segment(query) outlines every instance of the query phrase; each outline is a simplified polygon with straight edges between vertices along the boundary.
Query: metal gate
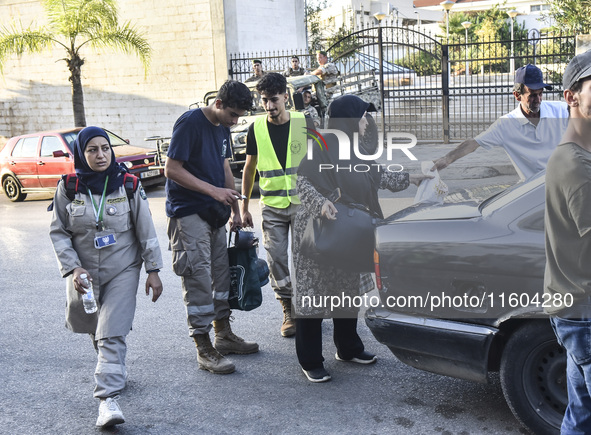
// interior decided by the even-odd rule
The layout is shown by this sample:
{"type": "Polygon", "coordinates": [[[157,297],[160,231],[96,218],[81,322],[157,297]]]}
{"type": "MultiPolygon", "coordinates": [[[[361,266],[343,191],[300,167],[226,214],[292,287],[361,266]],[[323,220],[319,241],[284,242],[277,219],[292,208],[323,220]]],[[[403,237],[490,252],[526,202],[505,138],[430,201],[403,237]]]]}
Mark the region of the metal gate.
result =
{"type": "Polygon", "coordinates": [[[386,131],[398,131],[412,133],[419,139],[430,139],[441,136],[444,126],[444,111],[445,105],[441,71],[442,60],[444,56],[442,45],[432,38],[409,28],[393,27],[371,27],[354,32],[332,45],[328,50],[334,62],[342,74],[373,68],[379,76],[380,87],[383,95],[383,125],[386,131]]]}
{"type": "MultiPolygon", "coordinates": [[[[555,88],[544,93],[545,100],[560,100],[562,93],[562,73],[575,51],[575,37],[571,35],[554,35],[531,32],[528,39],[489,41],[466,41],[465,37],[452,35],[447,43],[444,38],[424,34],[412,27],[368,27],[355,31],[333,44],[327,51],[343,75],[373,69],[380,78],[380,87],[383,91],[383,122],[385,131],[412,133],[421,141],[462,140],[476,136],[501,116],[514,109],[518,104],[513,96],[514,70],[528,63],[535,64],[542,69],[546,82],[555,88]]],[[[291,54],[298,54],[302,65],[311,70],[317,67],[315,57],[303,50],[299,52],[243,53],[231,55],[229,74],[233,79],[244,80],[251,75],[251,59],[256,58],[262,59],[264,71],[282,72],[287,68],[291,54]]]]}
{"type": "Polygon", "coordinates": [[[528,63],[537,64],[545,74],[545,82],[554,85],[554,90],[545,93],[545,100],[555,100],[561,97],[561,74],[568,61],[574,54],[574,36],[533,34],[532,39],[495,41],[468,41],[456,35],[445,44],[434,38],[409,27],[372,27],[353,32],[332,45],[328,50],[342,74],[365,68],[375,69],[380,75],[380,86],[383,91],[383,124],[386,131],[398,131],[412,133],[420,140],[460,140],[473,137],[485,129],[499,117],[515,108],[518,104],[513,96],[514,70],[528,63]]]}

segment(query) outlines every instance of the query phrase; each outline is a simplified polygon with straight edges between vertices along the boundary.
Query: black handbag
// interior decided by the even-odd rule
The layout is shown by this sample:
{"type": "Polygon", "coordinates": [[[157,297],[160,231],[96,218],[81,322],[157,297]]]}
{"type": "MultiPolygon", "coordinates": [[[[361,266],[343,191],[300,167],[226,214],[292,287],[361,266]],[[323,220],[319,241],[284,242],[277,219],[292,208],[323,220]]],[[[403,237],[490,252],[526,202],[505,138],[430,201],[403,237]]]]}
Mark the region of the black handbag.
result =
{"type": "Polygon", "coordinates": [[[310,217],[300,243],[300,253],[312,259],[320,265],[335,267],[350,272],[374,272],[373,254],[375,242],[374,230],[380,220],[371,214],[364,206],[355,204],[346,204],[338,202],[333,204],[338,210],[335,220],[330,220],[323,217],[310,217]]]}
{"type": "Polygon", "coordinates": [[[261,287],[268,283],[269,269],[265,260],[258,258],[257,253],[258,239],[254,237],[254,233],[240,230],[239,231],[230,233],[229,242],[231,245],[232,233],[235,234],[234,241],[234,245],[228,247],[231,283],[228,301],[231,309],[249,311],[259,307],[262,303],[262,294],[261,287]]]}

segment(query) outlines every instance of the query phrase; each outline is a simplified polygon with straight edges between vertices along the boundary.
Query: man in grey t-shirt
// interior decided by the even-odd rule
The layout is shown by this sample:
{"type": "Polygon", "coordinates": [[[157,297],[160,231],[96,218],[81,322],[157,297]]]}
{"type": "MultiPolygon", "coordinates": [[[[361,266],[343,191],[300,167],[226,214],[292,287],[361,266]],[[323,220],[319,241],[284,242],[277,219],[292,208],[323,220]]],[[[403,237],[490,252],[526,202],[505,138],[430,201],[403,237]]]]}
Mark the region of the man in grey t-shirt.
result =
{"type": "Polygon", "coordinates": [[[568,405],[562,422],[561,434],[591,434],[591,398],[589,388],[591,376],[591,348],[589,341],[591,334],[591,50],[573,58],[566,68],[563,78],[564,96],[570,111],[569,123],[561,142],[548,161],[546,176],[546,211],[545,220],[547,261],[544,280],[544,287],[549,303],[546,309],[558,340],[567,351],[567,377],[568,405]]]}

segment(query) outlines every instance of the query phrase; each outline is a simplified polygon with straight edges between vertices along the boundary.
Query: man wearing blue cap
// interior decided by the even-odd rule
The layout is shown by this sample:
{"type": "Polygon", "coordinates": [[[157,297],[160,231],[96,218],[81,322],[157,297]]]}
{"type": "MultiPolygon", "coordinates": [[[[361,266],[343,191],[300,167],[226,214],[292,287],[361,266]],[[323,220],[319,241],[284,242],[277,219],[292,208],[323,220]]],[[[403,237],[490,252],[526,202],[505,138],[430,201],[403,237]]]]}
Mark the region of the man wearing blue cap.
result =
{"type": "Polygon", "coordinates": [[[591,434],[591,349],[589,345],[591,334],[591,269],[588,262],[591,257],[591,50],[574,57],[566,68],[563,77],[564,98],[570,109],[570,118],[566,132],[549,160],[546,178],[546,210],[545,219],[547,260],[544,281],[545,299],[553,302],[545,307],[558,340],[565,349],[567,356],[566,376],[567,380],[568,402],[561,428],[561,434],[591,434]]]}
{"type": "Polygon", "coordinates": [[[550,85],[544,84],[542,71],[534,65],[529,64],[518,69],[515,74],[513,94],[518,102],[519,106],[496,121],[486,130],[474,138],[466,140],[453,150],[435,161],[434,169],[442,170],[460,158],[476,150],[479,146],[488,149],[495,147],[500,147],[504,148],[521,179],[526,179],[546,168],[547,161],[559,142],[566,128],[568,117],[567,105],[562,102],[552,102],[542,101],[544,89],[553,89],[550,85]]]}

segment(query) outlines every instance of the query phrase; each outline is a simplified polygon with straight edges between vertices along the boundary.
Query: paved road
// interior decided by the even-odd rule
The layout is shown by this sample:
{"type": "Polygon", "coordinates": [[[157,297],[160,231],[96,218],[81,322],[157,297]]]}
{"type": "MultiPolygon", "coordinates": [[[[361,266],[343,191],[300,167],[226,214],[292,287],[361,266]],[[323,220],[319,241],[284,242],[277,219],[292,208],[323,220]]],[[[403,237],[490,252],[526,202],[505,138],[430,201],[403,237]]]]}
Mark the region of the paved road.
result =
{"type": "MultiPolygon", "coordinates": [[[[334,380],[325,384],[312,384],[305,379],[297,364],[293,340],[279,336],[281,312],[269,286],[265,287],[263,306],[249,313],[235,312],[234,330],[241,336],[259,341],[261,352],[247,356],[232,356],[238,371],[231,375],[214,375],[198,369],[195,348],[188,336],[179,278],[172,273],[166,239],[163,188],[148,192],[166,264],[161,276],[165,287],[162,299],[153,305],[140,290],[134,329],[129,336],[128,365],[131,383],[119,400],[128,422],[108,432],[127,434],[307,434],[314,433],[339,434],[368,433],[417,434],[511,434],[524,433],[504,402],[498,378],[493,376],[489,385],[482,385],[435,375],[410,368],[401,363],[383,346],[376,342],[362,320],[359,324],[360,334],[368,349],[378,354],[378,364],[366,367],[335,361],[330,322],[324,323],[326,365],[334,380]]],[[[88,337],[71,333],[64,328],[64,282],[59,275],[47,232],[51,215],[45,211],[49,200],[29,198],[23,203],[11,203],[0,195],[0,374],[0,433],[29,435],[48,434],[85,434],[98,432],[94,427],[98,404],[92,397],[95,355],[88,337]]],[[[411,202],[415,191],[414,185],[406,192],[382,197],[385,207],[394,211],[411,202]]],[[[514,181],[514,175],[491,179],[449,181],[450,186],[514,181]]],[[[260,215],[254,219],[260,226],[260,215]]]]}

